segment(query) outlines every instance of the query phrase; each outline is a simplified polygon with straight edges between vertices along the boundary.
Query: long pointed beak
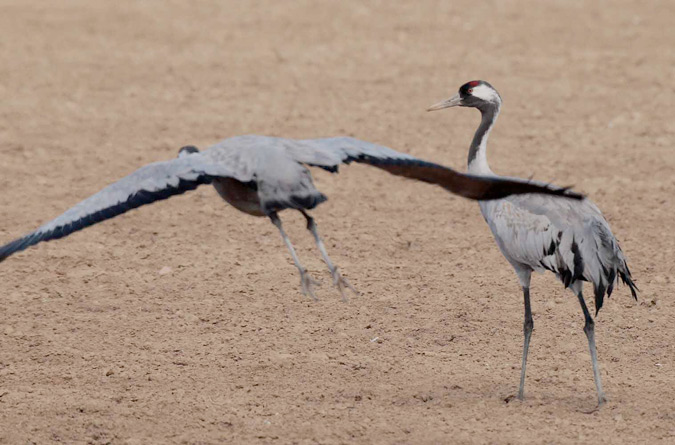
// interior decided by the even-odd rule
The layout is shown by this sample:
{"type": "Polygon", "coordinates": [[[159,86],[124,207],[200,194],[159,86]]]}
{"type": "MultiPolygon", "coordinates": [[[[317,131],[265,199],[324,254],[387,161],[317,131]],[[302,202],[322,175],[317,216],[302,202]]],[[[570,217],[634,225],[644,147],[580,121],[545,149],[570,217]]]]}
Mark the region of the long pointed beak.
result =
{"type": "Polygon", "coordinates": [[[433,105],[426,110],[431,111],[440,110],[446,108],[453,107],[461,105],[462,100],[458,92],[457,94],[448,99],[433,105]]]}

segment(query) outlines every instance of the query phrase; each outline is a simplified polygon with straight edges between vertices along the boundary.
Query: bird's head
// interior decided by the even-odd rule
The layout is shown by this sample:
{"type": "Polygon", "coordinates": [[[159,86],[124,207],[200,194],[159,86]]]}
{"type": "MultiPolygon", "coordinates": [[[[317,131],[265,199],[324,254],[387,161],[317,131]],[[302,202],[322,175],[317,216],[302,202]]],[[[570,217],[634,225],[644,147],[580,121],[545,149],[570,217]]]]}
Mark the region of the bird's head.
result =
{"type": "Polygon", "coordinates": [[[488,107],[497,107],[501,106],[501,98],[499,94],[488,82],[480,80],[475,80],[467,83],[461,86],[457,94],[446,100],[440,102],[428,108],[427,111],[433,111],[456,106],[473,107],[482,110],[488,107]]]}
{"type": "Polygon", "coordinates": [[[199,152],[199,150],[197,147],[190,145],[182,147],[179,151],[178,156],[180,158],[181,158],[188,155],[199,152]]]}

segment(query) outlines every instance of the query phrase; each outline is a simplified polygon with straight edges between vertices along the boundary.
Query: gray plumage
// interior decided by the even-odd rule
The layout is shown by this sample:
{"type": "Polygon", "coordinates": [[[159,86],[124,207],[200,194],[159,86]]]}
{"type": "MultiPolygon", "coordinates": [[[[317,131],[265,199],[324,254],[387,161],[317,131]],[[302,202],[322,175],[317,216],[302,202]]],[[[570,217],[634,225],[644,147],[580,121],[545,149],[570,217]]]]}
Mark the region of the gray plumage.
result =
{"type": "MultiPolygon", "coordinates": [[[[630,286],[632,294],[636,298],[635,287],[623,253],[607,222],[596,205],[587,199],[581,202],[548,198],[538,195],[521,195],[480,203],[480,207],[501,251],[517,272],[519,277],[533,271],[537,272],[552,271],[566,286],[575,290],[580,289],[584,280],[591,283],[594,289],[596,313],[602,308],[605,295],[610,296],[619,277],[630,286]]],[[[530,283],[521,279],[523,286],[530,283]]]]}
{"type": "Polygon", "coordinates": [[[15,253],[40,242],[60,238],[83,228],[143,205],[191,190],[202,184],[212,184],[225,200],[241,211],[256,216],[268,216],[279,229],[301,274],[303,292],[313,296],[310,279],[298,259],[282,228],[276,212],[286,209],[296,209],[303,213],[340,291],[349,286],[329,260],[319,236],[314,221],[306,212],[325,200],[325,196],[315,188],[307,166],[316,166],[336,173],[340,164],[354,162],[366,163],[399,175],[439,185],[454,193],[473,199],[489,199],[500,198],[515,193],[538,192],[580,198],[580,195],[561,189],[519,180],[506,180],[465,175],[437,164],[429,163],[385,147],[348,137],[300,140],[250,135],[228,138],[201,152],[196,147],[188,146],[182,148],[177,159],[149,164],[103,189],[27,235],[0,248],[0,262],[15,253]]]}
{"type": "MultiPolygon", "coordinates": [[[[523,290],[525,307],[524,342],[519,398],[524,398],[525,372],[530,339],[533,328],[530,300],[530,288],[531,272],[550,270],[577,296],[585,318],[584,331],[588,338],[599,405],[605,402],[598,366],[594,335],[594,322],[587,308],[582,293],[583,281],[591,282],[594,289],[596,315],[602,306],[605,295],[609,298],[619,278],[629,286],[632,296],[637,299],[637,288],[633,281],[624,255],[607,222],[595,204],[588,200],[578,201],[567,200],[541,195],[516,195],[479,203],[481,211],[493,234],[502,253],[516,271],[523,290]]],[[[469,150],[468,169],[470,173],[493,178],[504,178],[492,172],[487,161],[487,140],[499,114],[502,102],[499,93],[486,81],[471,81],[460,87],[459,92],[451,98],[433,106],[429,110],[435,110],[457,106],[477,108],[481,113],[481,123],[476,131],[469,150]]]]}

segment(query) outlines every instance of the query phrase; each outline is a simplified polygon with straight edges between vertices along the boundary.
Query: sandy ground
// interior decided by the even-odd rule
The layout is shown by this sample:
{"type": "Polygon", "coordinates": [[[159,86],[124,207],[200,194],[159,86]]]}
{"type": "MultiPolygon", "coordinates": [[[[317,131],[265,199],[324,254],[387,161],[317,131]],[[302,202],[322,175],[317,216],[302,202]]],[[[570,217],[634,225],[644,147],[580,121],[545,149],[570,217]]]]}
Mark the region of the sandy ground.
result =
{"type": "Polygon", "coordinates": [[[636,304],[622,286],[600,312],[596,332],[608,405],[594,414],[595,395],[581,312],[575,299],[551,275],[534,277],[533,290],[535,321],[525,403],[503,401],[517,390],[522,342],[522,300],[515,274],[499,253],[475,203],[456,198],[435,187],[404,180],[365,166],[348,166],[338,175],[315,171],[315,182],[331,199],[314,212],[333,259],[362,294],[342,303],[298,214],[282,213],[289,233],[312,274],[323,282],[316,304],[300,295],[298,276],[275,228],[266,220],[246,216],[225,205],[209,187],[129,213],[56,242],[44,243],[0,264],[0,443],[580,443],[675,442],[675,304],[672,299],[675,242],[672,235],[675,156],[675,75],[675,5],[672,1],[432,2],[205,2],[1,1],[0,8],[0,241],[6,242],[34,228],[100,188],[148,162],[172,158],[184,143],[206,146],[231,135],[254,133],[302,138],[349,134],[464,169],[467,148],[479,118],[474,110],[456,109],[430,114],[424,108],[454,93],[463,82],[480,77],[496,85],[506,102],[489,146],[492,168],[501,173],[573,184],[599,204],[620,240],[642,293],[636,304]]]}

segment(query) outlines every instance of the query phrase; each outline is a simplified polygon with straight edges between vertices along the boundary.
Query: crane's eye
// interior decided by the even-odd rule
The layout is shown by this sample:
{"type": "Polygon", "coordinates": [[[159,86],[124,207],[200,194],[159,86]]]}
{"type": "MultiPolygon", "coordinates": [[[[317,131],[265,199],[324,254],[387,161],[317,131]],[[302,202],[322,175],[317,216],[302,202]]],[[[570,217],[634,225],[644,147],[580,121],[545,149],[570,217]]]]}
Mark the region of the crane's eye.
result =
{"type": "Polygon", "coordinates": [[[471,89],[468,89],[468,93],[471,94],[473,92],[473,88],[469,88],[471,89]]]}

